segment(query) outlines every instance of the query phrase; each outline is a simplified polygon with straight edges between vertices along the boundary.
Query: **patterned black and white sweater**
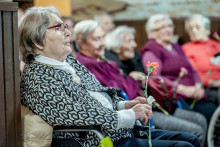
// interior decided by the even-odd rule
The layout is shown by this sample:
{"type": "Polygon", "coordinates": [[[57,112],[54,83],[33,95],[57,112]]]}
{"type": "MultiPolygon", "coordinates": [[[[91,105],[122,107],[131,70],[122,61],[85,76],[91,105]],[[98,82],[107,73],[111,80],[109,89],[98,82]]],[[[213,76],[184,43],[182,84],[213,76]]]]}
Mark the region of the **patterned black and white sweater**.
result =
{"type": "MultiPolygon", "coordinates": [[[[122,138],[126,138],[131,137],[130,129],[122,129],[116,130],[118,121],[117,110],[117,103],[123,99],[119,98],[117,95],[116,89],[109,87],[104,87],[96,80],[95,76],[88,71],[87,68],[80,64],[76,59],[72,57],[67,57],[66,62],[72,66],[81,80],[81,83],[74,82],[71,74],[64,71],[56,68],[50,65],[43,64],[38,62],[33,62],[25,66],[22,76],[21,81],[21,103],[27,106],[28,108],[41,117],[52,126],[71,126],[75,125],[78,126],[97,125],[101,127],[101,130],[105,136],[109,136],[113,142],[122,138]],[[103,107],[101,103],[90,95],[87,90],[99,92],[106,92],[111,96],[113,104],[113,110],[103,107]]],[[[98,146],[99,142],[98,138],[91,132],[81,139],[77,138],[85,146],[98,146]]],[[[78,136],[76,134],[66,133],[60,134],[54,134],[54,137],[65,138],[74,137],[78,136]]]]}

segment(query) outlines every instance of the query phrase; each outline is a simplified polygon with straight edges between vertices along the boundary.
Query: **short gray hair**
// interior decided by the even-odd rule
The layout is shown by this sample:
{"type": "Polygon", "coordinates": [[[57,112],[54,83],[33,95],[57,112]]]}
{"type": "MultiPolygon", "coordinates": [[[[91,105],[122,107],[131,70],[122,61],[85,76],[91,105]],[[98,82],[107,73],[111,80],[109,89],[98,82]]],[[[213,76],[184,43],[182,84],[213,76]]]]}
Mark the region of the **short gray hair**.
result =
{"type": "Polygon", "coordinates": [[[77,23],[74,28],[74,40],[76,41],[77,47],[78,45],[78,40],[81,40],[86,42],[88,36],[99,26],[97,21],[90,19],[86,19],[88,20],[83,20],[77,23]]]}
{"type": "Polygon", "coordinates": [[[43,46],[43,42],[47,27],[49,26],[50,20],[50,14],[54,14],[60,17],[60,15],[57,9],[53,6],[48,6],[50,7],[32,7],[27,10],[24,14],[19,21],[18,26],[19,44],[20,52],[22,60],[26,63],[28,63],[31,61],[38,55],[37,52],[35,44],[43,46]]]}
{"type": "Polygon", "coordinates": [[[94,16],[93,19],[98,22],[99,25],[101,22],[102,17],[105,16],[112,18],[111,17],[108,13],[103,12],[105,13],[101,13],[94,16]]]}
{"type": "Polygon", "coordinates": [[[189,26],[189,22],[194,19],[198,19],[197,18],[201,19],[203,26],[208,30],[210,30],[211,24],[210,19],[207,17],[201,14],[194,14],[192,15],[185,20],[185,28],[186,32],[189,26]]]}
{"type": "Polygon", "coordinates": [[[173,22],[169,15],[165,14],[154,14],[156,15],[152,15],[147,21],[145,27],[146,33],[149,39],[152,37],[150,35],[149,37],[149,32],[155,29],[155,26],[156,22],[161,20],[168,19],[171,25],[172,23],[173,25],[173,22]]]}
{"type": "Polygon", "coordinates": [[[124,26],[119,26],[111,32],[105,36],[105,44],[106,48],[112,50],[116,48],[120,48],[124,37],[126,33],[127,34],[128,33],[135,34],[136,32],[134,28],[126,26],[127,25],[122,25],[124,26]]]}

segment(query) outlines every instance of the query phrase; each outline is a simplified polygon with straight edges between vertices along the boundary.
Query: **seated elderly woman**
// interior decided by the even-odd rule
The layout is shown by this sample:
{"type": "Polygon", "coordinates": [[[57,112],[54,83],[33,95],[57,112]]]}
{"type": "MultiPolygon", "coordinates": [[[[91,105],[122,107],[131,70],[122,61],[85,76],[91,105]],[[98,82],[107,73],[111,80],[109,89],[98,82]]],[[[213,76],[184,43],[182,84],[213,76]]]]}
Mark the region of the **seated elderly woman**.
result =
{"type": "Polygon", "coordinates": [[[183,49],[186,55],[189,59],[192,64],[198,72],[202,80],[203,81],[207,96],[210,100],[218,106],[220,103],[220,66],[212,63],[211,60],[215,55],[216,54],[220,52],[219,47],[220,47],[220,43],[216,41],[209,38],[210,32],[210,28],[211,26],[209,18],[206,17],[200,14],[195,14],[191,16],[185,21],[185,26],[186,30],[189,35],[190,39],[190,42],[188,42],[182,46],[183,49]]]}
{"type": "MultiPolygon", "coordinates": [[[[147,104],[145,99],[140,97],[132,101],[124,101],[116,95],[116,89],[102,86],[91,73],[74,58],[66,56],[71,52],[70,41],[70,32],[67,25],[63,23],[57,10],[53,7],[32,7],[26,11],[24,15],[19,22],[19,46],[22,59],[26,64],[23,71],[21,79],[21,103],[43,119],[49,124],[53,126],[84,126],[95,125],[100,126],[103,134],[110,137],[115,146],[148,146],[148,139],[139,139],[132,137],[131,131],[134,126],[136,120],[144,119],[144,125],[152,115],[151,106],[147,104]]],[[[159,130],[152,130],[152,142],[153,146],[159,146],[163,143],[163,146],[199,146],[198,139],[193,135],[186,133],[174,132],[170,132],[159,130]]],[[[79,134],[73,133],[61,133],[54,134],[53,138],[61,138],[60,140],[71,137],[76,138],[84,146],[98,146],[98,138],[91,132],[80,137],[79,139],[79,134]]],[[[71,139],[68,139],[69,144],[72,145],[71,139]]],[[[81,41],[86,44],[86,40],[81,41]]]]}
{"type": "MultiPolygon", "coordinates": [[[[140,56],[136,53],[135,49],[137,45],[136,46],[135,35],[135,31],[133,28],[126,26],[118,26],[118,27],[106,36],[105,37],[105,44],[107,49],[109,49],[107,56],[106,57],[106,58],[110,57],[108,55],[111,54],[110,59],[116,61],[123,71],[128,74],[131,72],[137,71],[145,73],[144,72],[144,70],[140,56]]],[[[154,114],[154,119],[153,119],[155,127],[157,128],[175,131],[181,131],[193,133],[198,136],[198,137],[200,141],[200,145],[203,146],[205,142],[206,135],[207,123],[205,118],[202,114],[195,112],[177,108],[177,109],[174,110],[173,115],[166,115],[161,112],[155,111],[154,114]]],[[[153,84],[155,84],[155,80],[158,80],[155,78],[150,78],[149,80],[153,84]]],[[[154,98],[158,101],[156,102],[161,101],[161,97],[156,97],[154,98]]],[[[162,88],[162,83],[161,86],[162,88]]],[[[151,86],[150,84],[149,87],[151,86]]]]}
{"type": "Polygon", "coordinates": [[[75,34],[75,39],[79,49],[79,51],[77,54],[77,58],[81,64],[85,65],[90,71],[92,73],[93,73],[102,85],[107,86],[115,87],[119,88],[125,92],[126,92],[130,100],[131,100],[138,96],[140,91],[141,86],[141,82],[138,82],[144,80],[144,76],[138,73],[137,74],[133,74],[133,73],[128,76],[125,76],[120,69],[118,65],[118,64],[113,61],[103,58],[105,50],[104,49],[104,37],[102,29],[99,27],[97,22],[93,20],[86,20],[81,22],[76,25],[74,29],[75,34]],[[95,33],[93,36],[89,36],[93,30],[95,33]],[[85,38],[89,38],[87,43],[85,43],[85,38]]]}
{"type": "MultiPolygon", "coordinates": [[[[171,42],[173,35],[174,29],[172,19],[168,15],[162,14],[158,14],[151,16],[148,20],[146,24],[146,31],[148,36],[150,40],[141,48],[140,53],[142,57],[142,61],[143,65],[146,65],[148,61],[154,62],[158,62],[159,64],[157,75],[167,81],[166,84],[172,86],[177,94],[177,98],[181,100],[184,109],[192,109],[188,106],[193,102],[193,98],[197,100],[192,110],[200,113],[204,115],[209,123],[212,115],[216,108],[213,104],[205,99],[204,92],[200,78],[196,70],[192,66],[185,55],[181,47],[177,44],[171,42]],[[185,75],[180,79],[178,79],[181,67],[184,67],[189,73],[185,75]]],[[[147,71],[146,67],[145,69],[146,73],[147,71]]]]}
{"type": "MultiPolygon", "coordinates": [[[[114,61],[117,62],[117,63],[123,71],[123,72],[126,76],[130,74],[136,74],[135,72],[140,72],[144,73],[144,69],[142,65],[141,58],[135,49],[136,49],[137,45],[135,41],[135,31],[133,28],[126,26],[120,26],[113,30],[112,32],[105,36],[105,47],[106,45],[105,57],[114,61]]],[[[138,75],[136,76],[140,75],[142,74],[137,74],[138,75]]]]}

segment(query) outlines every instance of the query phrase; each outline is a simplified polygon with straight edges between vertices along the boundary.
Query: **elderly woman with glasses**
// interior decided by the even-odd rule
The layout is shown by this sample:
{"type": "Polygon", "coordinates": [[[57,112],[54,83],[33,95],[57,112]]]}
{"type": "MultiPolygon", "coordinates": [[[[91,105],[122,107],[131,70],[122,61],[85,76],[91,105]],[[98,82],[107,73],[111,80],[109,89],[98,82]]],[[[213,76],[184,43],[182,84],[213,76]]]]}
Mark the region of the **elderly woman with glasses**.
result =
{"type": "MultiPolygon", "coordinates": [[[[58,12],[54,7],[48,7],[44,8],[40,7],[32,7],[26,11],[24,15],[19,22],[19,46],[22,59],[26,64],[23,71],[21,79],[21,103],[23,104],[40,117],[52,126],[70,126],[89,126],[93,125],[100,126],[103,134],[110,137],[114,144],[126,143],[130,146],[143,144],[138,140],[132,139],[132,135],[131,131],[134,126],[136,120],[143,119],[145,124],[152,115],[151,106],[147,104],[145,99],[140,97],[132,101],[124,101],[116,95],[116,91],[114,88],[104,87],[100,84],[92,74],[73,57],[66,57],[71,52],[70,41],[70,32],[62,21],[58,12]]],[[[73,140],[77,140],[82,146],[99,146],[99,141],[95,134],[91,132],[86,134],[74,133],[54,133],[53,137],[59,144],[59,140],[65,140],[69,146],[73,146],[73,140]]],[[[182,144],[192,146],[192,144],[198,145],[198,141],[196,137],[189,134],[174,133],[172,134],[176,140],[185,140],[189,142],[171,142],[174,144],[182,144]],[[183,137],[189,137],[186,139],[183,137]]],[[[162,139],[174,138],[166,135],[157,139],[162,139]]],[[[143,139],[146,145],[147,143],[146,139],[143,139]]],[[[161,141],[166,143],[168,141],[161,141]]]]}
{"type": "MultiPolygon", "coordinates": [[[[187,109],[191,110],[190,105],[195,98],[197,102],[196,102],[192,110],[198,112],[202,114],[206,117],[207,121],[209,122],[214,111],[216,107],[210,102],[205,99],[204,90],[199,76],[196,70],[192,66],[185,55],[182,49],[179,44],[172,43],[173,34],[174,32],[174,28],[172,20],[168,15],[162,14],[158,14],[151,16],[148,20],[146,24],[146,30],[148,37],[150,40],[141,48],[140,53],[142,57],[142,61],[143,65],[146,65],[148,61],[153,62],[158,62],[159,64],[157,75],[165,80],[166,80],[166,85],[169,86],[174,87],[175,93],[177,93],[177,99],[181,99],[183,109],[187,109]],[[178,83],[176,82],[179,76],[180,71],[182,66],[189,72],[181,78],[178,83]]],[[[147,73],[147,69],[145,66],[145,70],[147,73]]]]}

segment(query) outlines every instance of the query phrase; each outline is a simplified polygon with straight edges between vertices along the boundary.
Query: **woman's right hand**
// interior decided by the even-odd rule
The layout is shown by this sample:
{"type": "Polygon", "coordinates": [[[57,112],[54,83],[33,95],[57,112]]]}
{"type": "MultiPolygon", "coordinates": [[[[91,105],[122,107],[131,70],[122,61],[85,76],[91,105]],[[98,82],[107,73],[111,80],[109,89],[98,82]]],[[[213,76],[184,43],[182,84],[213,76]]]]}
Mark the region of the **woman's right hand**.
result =
{"type": "Polygon", "coordinates": [[[151,120],[152,114],[152,106],[148,104],[138,104],[133,107],[132,108],[133,111],[135,112],[136,120],[143,119],[144,119],[144,125],[146,125],[146,123],[147,123],[150,118],[151,120]]]}

